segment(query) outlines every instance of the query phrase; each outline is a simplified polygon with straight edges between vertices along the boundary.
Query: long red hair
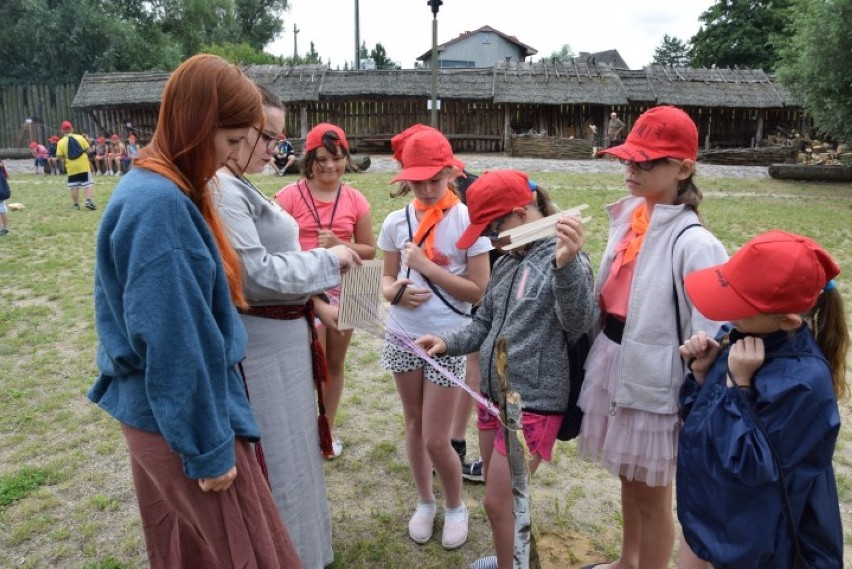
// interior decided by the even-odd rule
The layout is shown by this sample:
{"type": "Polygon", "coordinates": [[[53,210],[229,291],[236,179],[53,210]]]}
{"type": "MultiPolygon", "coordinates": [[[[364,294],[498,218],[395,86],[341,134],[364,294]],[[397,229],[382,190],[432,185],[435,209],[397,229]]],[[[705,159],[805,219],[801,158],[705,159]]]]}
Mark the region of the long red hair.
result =
{"type": "Polygon", "coordinates": [[[178,186],[198,208],[209,227],[218,246],[229,283],[231,296],[236,306],[247,307],[242,286],[242,272],[239,258],[228,240],[215,206],[209,185],[218,167],[214,138],[217,129],[247,128],[263,121],[261,96],[254,84],[235,66],[216,56],[201,54],[189,58],[173,72],[164,89],[157,127],[150,144],[140,151],[136,165],[156,172],[166,177],[178,186]]]}

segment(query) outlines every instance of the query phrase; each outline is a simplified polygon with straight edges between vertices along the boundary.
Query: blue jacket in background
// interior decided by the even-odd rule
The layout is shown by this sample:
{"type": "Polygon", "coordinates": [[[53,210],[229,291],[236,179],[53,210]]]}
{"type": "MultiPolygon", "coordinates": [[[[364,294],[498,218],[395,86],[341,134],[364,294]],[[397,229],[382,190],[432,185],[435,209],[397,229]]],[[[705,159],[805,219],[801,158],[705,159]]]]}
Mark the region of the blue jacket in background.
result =
{"type": "Polygon", "coordinates": [[[234,436],[256,441],[261,436],[249,406],[242,382],[234,367],[244,356],[246,335],[232,302],[229,286],[215,241],[198,209],[173,183],[156,173],[135,167],[118,184],[103,214],[97,238],[95,281],[95,313],[99,344],[97,362],[101,373],[87,396],[121,422],[135,428],[161,434],[172,449],[181,456],[186,477],[196,479],[224,475],[235,463],[234,436]]]}
{"type": "MultiPolygon", "coordinates": [[[[726,387],[728,347],[713,364],[702,387],[689,374],[681,392],[681,407],[684,424],[680,435],[677,474],[677,512],[687,543],[699,557],[719,568],[792,568],[793,548],[779,484],[779,474],[765,439],[744,409],[736,387],[726,387]]],[[[803,326],[793,333],[777,332],[764,337],[765,361],[756,373],[747,397],[779,455],[803,557],[811,568],[842,568],[843,536],[832,459],[841,424],[829,366],[808,328],[803,326]]],[[[743,336],[735,330],[730,332],[731,344],[743,336]]],[[[732,329],[725,325],[719,335],[732,329]]]]}

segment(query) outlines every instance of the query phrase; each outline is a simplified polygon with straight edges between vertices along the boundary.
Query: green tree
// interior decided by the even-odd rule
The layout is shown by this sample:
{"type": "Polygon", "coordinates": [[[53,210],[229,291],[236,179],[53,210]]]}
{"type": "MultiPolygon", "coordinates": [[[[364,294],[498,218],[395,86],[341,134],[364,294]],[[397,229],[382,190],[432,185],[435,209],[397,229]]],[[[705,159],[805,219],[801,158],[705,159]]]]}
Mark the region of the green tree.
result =
{"type": "Polygon", "coordinates": [[[247,43],[234,44],[230,42],[225,44],[213,45],[203,47],[202,51],[206,53],[217,55],[232,63],[239,65],[281,64],[284,59],[265,52],[259,51],[247,43]]]}
{"type": "Polygon", "coordinates": [[[735,66],[773,70],[778,58],[777,47],[773,40],[784,30],[787,20],[790,0],[718,0],[698,18],[704,24],[690,40],[692,47],[690,55],[692,65],[699,67],[731,67],[735,66]]]}
{"type": "Polygon", "coordinates": [[[554,63],[563,63],[572,61],[575,56],[575,54],[569,44],[564,44],[560,49],[560,50],[552,52],[550,56],[540,59],[543,61],[554,63]]]}
{"type": "Polygon", "coordinates": [[[689,49],[689,45],[676,37],[665,34],[661,44],[655,49],[653,61],[656,64],[678,66],[690,66],[689,49]]]}
{"type": "Polygon", "coordinates": [[[852,141],[852,41],[852,0],[797,0],[793,7],[790,29],[785,46],[780,50],[780,59],[777,71],[781,82],[800,98],[813,118],[815,126],[827,135],[843,140],[852,141]]]}
{"type": "Polygon", "coordinates": [[[377,43],[374,49],[370,53],[370,58],[372,58],[375,63],[377,69],[400,69],[401,67],[399,64],[389,58],[384,47],[381,43],[377,43]]]}

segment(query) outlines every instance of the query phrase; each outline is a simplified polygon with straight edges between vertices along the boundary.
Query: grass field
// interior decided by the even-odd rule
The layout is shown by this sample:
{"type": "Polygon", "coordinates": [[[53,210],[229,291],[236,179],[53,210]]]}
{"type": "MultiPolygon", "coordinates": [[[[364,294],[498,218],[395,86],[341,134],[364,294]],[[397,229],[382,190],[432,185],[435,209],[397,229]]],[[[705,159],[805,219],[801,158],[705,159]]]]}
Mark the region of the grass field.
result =
{"type": "MultiPolygon", "coordinates": [[[[133,568],[147,565],[124,445],[117,423],[84,397],[96,373],[94,357],[97,340],[93,320],[92,297],[94,239],[100,215],[118,178],[97,177],[97,211],[72,211],[63,178],[18,174],[12,179],[13,201],[25,204],[26,210],[10,212],[10,233],[0,238],[0,455],[0,568],[133,568]]],[[[391,378],[378,367],[378,339],[359,332],[354,339],[347,363],[347,385],[340,411],[338,433],[346,443],[345,455],[326,468],[334,530],[335,568],[460,568],[490,550],[490,536],[481,502],[483,487],[465,485],[465,500],[472,513],[470,543],[449,554],[434,540],[421,548],[408,539],[405,525],[415,498],[402,443],[402,415],[391,378]]],[[[775,227],[814,236],[846,270],[837,283],[847,299],[852,299],[848,270],[852,265],[852,188],[847,185],[796,184],[764,179],[703,179],[699,182],[706,195],[702,211],[709,227],[731,252],[756,233],[775,227]]],[[[564,568],[612,558],[619,551],[620,529],[618,484],[605,473],[576,459],[574,443],[559,443],[553,464],[542,467],[533,482],[533,517],[543,566],[564,568]]],[[[530,172],[563,207],[587,202],[594,219],[589,223],[587,249],[597,267],[606,239],[607,224],[603,206],[625,195],[621,175],[530,172]]],[[[852,548],[852,430],[843,428],[836,456],[837,477],[846,532],[847,558],[852,548]]],[[[349,178],[371,201],[376,233],[387,213],[405,202],[388,198],[389,173],[365,173],[349,178]]],[[[254,180],[268,196],[282,185],[282,178],[261,175],[254,180]]],[[[475,457],[476,438],[472,427],[467,440],[475,457]]]]}

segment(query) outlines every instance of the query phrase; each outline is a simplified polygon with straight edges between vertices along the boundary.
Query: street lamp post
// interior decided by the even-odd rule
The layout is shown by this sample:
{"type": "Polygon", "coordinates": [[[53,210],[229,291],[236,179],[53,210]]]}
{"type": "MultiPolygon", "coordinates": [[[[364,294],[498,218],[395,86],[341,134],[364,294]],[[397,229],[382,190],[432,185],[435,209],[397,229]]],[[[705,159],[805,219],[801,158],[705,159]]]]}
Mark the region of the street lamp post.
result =
{"type": "Polygon", "coordinates": [[[431,127],[438,128],[437,111],[437,74],[438,70],[437,39],[437,15],[439,8],[444,2],[441,0],[427,0],[427,5],[429,5],[433,14],[432,31],[432,49],[431,53],[432,71],[431,127]]]}

